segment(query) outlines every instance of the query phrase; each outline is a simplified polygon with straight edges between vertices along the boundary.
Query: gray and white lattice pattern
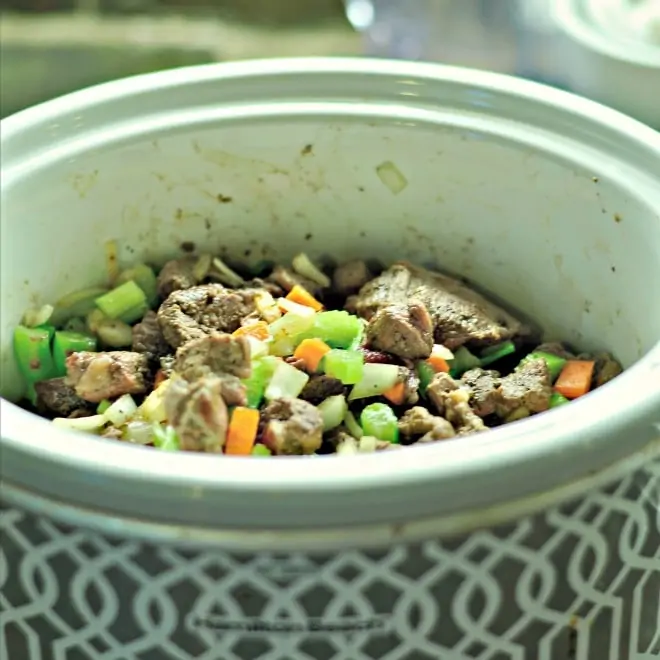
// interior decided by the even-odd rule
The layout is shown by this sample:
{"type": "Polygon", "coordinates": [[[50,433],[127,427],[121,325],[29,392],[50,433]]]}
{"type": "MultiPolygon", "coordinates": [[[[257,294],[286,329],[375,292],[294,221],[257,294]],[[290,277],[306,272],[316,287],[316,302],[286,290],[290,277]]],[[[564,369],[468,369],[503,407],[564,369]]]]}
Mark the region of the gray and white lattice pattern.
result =
{"type": "Polygon", "coordinates": [[[208,550],[190,551],[109,538],[87,530],[67,528],[15,509],[1,510],[0,601],[2,609],[0,657],[15,660],[187,660],[521,660],[660,660],[660,465],[656,464],[584,499],[510,525],[448,542],[431,541],[374,552],[350,551],[330,555],[246,555],[208,550]]]}

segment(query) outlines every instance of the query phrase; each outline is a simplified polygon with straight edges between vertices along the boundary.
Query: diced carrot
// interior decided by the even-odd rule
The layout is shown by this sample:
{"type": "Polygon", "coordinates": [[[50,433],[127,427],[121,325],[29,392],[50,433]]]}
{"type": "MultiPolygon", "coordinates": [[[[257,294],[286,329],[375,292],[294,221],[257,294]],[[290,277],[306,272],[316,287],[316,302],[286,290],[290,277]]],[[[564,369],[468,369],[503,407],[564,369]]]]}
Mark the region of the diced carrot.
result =
{"type": "Polygon", "coordinates": [[[427,359],[427,363],[431,366],[436,373],[442,372],[449,373],[450,369],[448,362],[443,358],[437,355],[430,354],[432,355],[427,359]]]}
{"type": "Polygon", "coordinates": [[[305,364],[306,370],[311,373],[316,371],[324,355],[332,349],[327,344],[320,339],[316,338],[307,338],[302,341],[294,351],[294,358],[302,360],[305,364]]]}
{"type": "Polygon", "coordinates": [[[167,377],[161,368],[156,373],[154,379],[154,390],[167,379],[167,377]]]}
{"type": "Polygon", "coordinates": [[[397,405],[401,405],[404,403],[406,394],[404,381],[397,383],[389,389],[383,392],[383,396],[389,400],[392,404],[397,405]]]}
{"type": "Polygon", "coordinates": [[[595,361],[575,360],[567,361],[555,383],[554,389],[568,399],[575,399],[587,393],[590,388],[595,365],[595,361]]]}
{"type": "Polygon", "coordinates": [[[312,307],[295,302],[286,298],[278,298],[277,302],[279,309],[283,312],[305,317],[308,316],[313,316],[316,312],[312,307]]]}
{"type": "Polygon", "coordinates": [[[241,327],[240,327],[232,333],[234,337],[246,336],[250,336],[258,340],[263,341],[270,339],[270,333],[267,322],[262,321],[256,321],[241,327]]]}
{"type": "Polygon", "coordinates": [[[305,306],[310,307],[316,311],[320,311],[323,309],[323,305],[303,287],[300,285],[296,284],[286,296],[287,299],[305,306]]]}
{"type": "Polygon", "coordinates": [[[259,422],[259,410],[239,406],[234,409],[229,424],[225,446],[225,453],[233,455],[250,455],[255,442],[257,434],[259,422]]]}

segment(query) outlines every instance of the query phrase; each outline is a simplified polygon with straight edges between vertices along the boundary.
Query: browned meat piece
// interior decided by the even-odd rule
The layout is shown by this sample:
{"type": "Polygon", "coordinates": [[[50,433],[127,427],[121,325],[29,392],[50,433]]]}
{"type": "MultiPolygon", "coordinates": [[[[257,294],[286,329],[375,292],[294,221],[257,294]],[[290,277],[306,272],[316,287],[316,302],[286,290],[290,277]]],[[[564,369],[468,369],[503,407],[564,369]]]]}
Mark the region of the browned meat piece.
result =
{"type": "Polygon", "coordinates": [[[256,311],[255,300],[260,291],[251,289],[229,290],[217,283],[212,283],[174,292],[162,304],[158,312],[158,320],[165,339],[174,349],[192,340],[217,332],[233,332],[238,328],[245,317],[256,311]]]}
{"type": "Polygon", "coordinates": [[[173,381],[166,391],[164,403],[168,421],[177,432],[180,442],[180,447],[185,450],[220,453],[225,443],[228,423],[228,410],[222,395],[222,379],[212,375],[203,377],[192,383],[179,379],[173,381]]]}
{"type": "Polygon", "coordinates": [[[357,348],[363,355],[364,361],[365,363],[380,364],[391,364],[398,363],[398,359],[391,355],[380,351],[376,351],[362,347],[357,348]]]}
{"type": "Polygon", "coordinates": [[[284,291],[289,292],[297,284],[302,286],[310,293],[317,298],[322,292],[322,288],[319,284],[293,272],[278,264],[266,279],[273,282],[282,288],[284,291]]]}
{"type": "Polygon", "coordinates": [[[240,379],[235,376],[228,374],[222,374],[218,376],[221,381],[221,393],[223,398],[228,406],[247,406],[247,388],[240,379]]]}
{"type": "Polygon", "coordinates": [[[356,298],[348,303],[361,316],[370,320],[379,309],[392,305],[403,305],[412,300],[419,301],[425,305],[433,322],[435,341],[453,349],[467,343],[475,345],[488,345],[498,343],[529,331],[516,318],[454,278],[405,263],[399,263],[392,266],[363,287],[356,298]]]}
{"type": "Polygon", "coordinates": [[[311,376],[309,380],[304,387],[300,395],[300,398],[313,404],[317,405],[330,396],[345,394],[346,389],[340,380],[324,374],[316,374],[311,376]]]}
{"type": "Polygon", "coordinates": [[[291,455],[312,454],[322,445],[323,421],[317,408],[305,401],[298,399],[279,398],[272,401],[261,411],[263,422],[263,442],[277,455],[291,455]]]}
{"type": "Polygon", "coordinates": [[[458,435],[467,435],[471,433],[488,430],[482,419],[470,408],[469,403],[470,393],[459,385],[448,373],[438,373],[433,378],[427,388],[427,394],[430,400],[435,406],[440,414],[446,418],[454,427],[458,435]]]}
{"type": "Polygon", "coordinates": [[[575,357],[561,342],[545,342],[534,349],[534,352],[542,352],[566,359],[575,359],[575,357]]]}
{"type": "Polygon", "coordinates": [[[164,338],[158,320],[157,315],[154,311],[148,310],[141,321],[132,327],[133,334],[132,351],[140,353],[144,353],[157,358],[167,355],[171,350],[164,338]]]}
{"type": "Polygon", "coordinates": [[[96,352],[76,352],[66,359],[67,373],[65,380],[66,384],[74,387],[78,396],[87,401],[97,403],[105,399],[111,399],[124,394],[144,394],[149,388],[149,358],[144,354],[126,351],[96,352]]]}
{"type": "Polygon", "coordinates": [[[362,260],[355,260],[344,263],[336,268],[333,275],[333,287],[338,293],[347,294],[355,293],[365,285],[373,276],[365,262],[362,260]]]}
{"type": "Polygon", "coordinates": [[[235,337],[226,333],[214,333],[199,337],[188,342],[177,349],[174,370],[185,379],[191,381],[209,374],[228,374],[241,378],[248,378],[251,373],[250,343],[245,337],[235,337]]]}
{"type": "Polygon", "coordinates": [[[373,348],[408,359],[426,358],[430,355],[433,345],[433,324],[426,308],[422,302],[413,301],[406,304],[389,305],[379,308],[369,321],[366,329],[367,343],[373,348]]]}
{"type": "Polygon", "coordinates": [[[427,409],[420,406],[416,406],[408,410],[401,418],[398,424],[400,433],[407,442],[404,444],[410,444],[415,441],[424,442],[429,442],[447,439],[455,436],[455,432],[450,422],[443,418],[432,415],[427,409]]]}
{"type": "Polygon", "coordinates": [[[592,387],[600,387],[622,373],[622,366],[612,356],[606,353],[602,353],[595,356],[596,361],[594,371],[592,382],[592,387]]]}
{"type": "Polygon", "coordinates": [[[288,356],[284,358],[284,361],[297,369],[301,371],[306,371],[306,364],[304,360],[300,358],[296,358],[295,356],[288,356]]]}
{"type": "Polygon", "coordinates": [[[173,355],[168,355],[160,358],[159,362],[160,364],[160,368],[166,378],[169,378],[174,370],[175,356],[173,355]]]}
{"type": "Polygon", "coordinates": [[[500,385],[500,378],[498,372],[479,368],[475,368],[464,373],[461,379],[462,383],[468,387],[470,391],[470,404],[475,413],[481,417],[485,417],[494,413],[499,400],[499,394],[498,389],[500,385]]]}
{"type": "Polygon", "coordinates": [[[515,420],[527,415],[548,410],[552,393],[552,380],[545,360],[541,358],[524,362],[511,374],[501,379],[500,387],[498,391],[499,401],[496,408],[497,415],[505,419],[515,413],[515,420]]]}
{"type": "Polygon", "coordinates": [[[197,261],[197,257],[191,256],[169,261],[164,265],[159,274],[157,280],[157,289],[160,296],[164,301],[173,291],[191,288],[199,283],[194,273],[194,267],[197,261]]]}
{"type": "Polygon", "coordinates": [[[91,414],[94,410],[90,403],[79,397],[73,388],[65,383],[65,378],[54,378],[36,383],[34,385],[37,396],[37,408],[45,414],[50,416],[67,417],[75,411],[87,411],[91,414]]]}
{"type": "Polygon", "coordinates": [[[399,375],[398,382],[403,382],[405,386],[404,403],[408,405],[415,405],[419,400],[419,395],[418,390],[420,382],[415,370],[406,366],[401,366],[399,369],[399,375]]]}
{"type": "Polygon", "coordinates": [[[263,289],[275,298],[283,296],[284,292],[281,286],[271,281],[259,278],[253,278],[253,279],[246,281],[242,288],[263,289]]]}

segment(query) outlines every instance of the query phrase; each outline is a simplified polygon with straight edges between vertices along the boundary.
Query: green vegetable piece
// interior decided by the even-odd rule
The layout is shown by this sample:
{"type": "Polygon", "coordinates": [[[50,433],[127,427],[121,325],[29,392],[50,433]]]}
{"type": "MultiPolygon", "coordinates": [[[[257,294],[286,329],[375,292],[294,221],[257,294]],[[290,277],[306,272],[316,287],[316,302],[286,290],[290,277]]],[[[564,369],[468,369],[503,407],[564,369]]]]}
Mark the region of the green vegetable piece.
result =
{"type": "Polygon", "coordinates": [[[522,359],[520,365],[531,360],[540,359],[544,359],[547,365],[551,378],[553,382],[557,379],[561,372],[567,361],[566,359],[550,353],[540,352],[532,352],[522,359]]]}
{"type": "Polygon", "coordinates": [[[366,324],[365,320],[357,317],[359,322],[360,329],[348,348],[348,350],[358,350],[363,344],[365,336],[366,324]]]}
{"type": "Polygon", "coordinates": [[[109,290],[103,287],[91,287],[68,294],[56,302],[53,313],[48,321],[58,328],[70,319],[76,317],[86,317],[88,313],[94,309],[97,299],[109,290]]]}
{"type": "Polygon", "coordinates": [[[142,290],[135,282],[131,280],[117,287],[101,296],[96,299],[96,304],[101,311],[109,318],[120,318],[127,323],[131,323],[139,318],[138,311],[143,315],[147,308],[147,302],[145,294],[142,290]],[[131,320],[127,320],[126,315],[130,314],[131,320]]]}
{"type": "Polygon", "coordinates": [[[159,299],[157,289],[157,278],[152,268],[144,264],[140,264],[122,272],[117,279],[116,284],[123,284],[127,282],[132,281],[144,292],[148,306],[154,308],[157,304],[159,299]]]}
{"type": "Polygon", "coordinates": [[[344,311],[340,310],[318,312],[314,318],[314,324],[308,334],[309,337],[315,337],[321,339],[332,348],[349,349],[362,336],[363,328],[363,324],[359,318],[344,311]]]}
{"type": "Polygon", "coordinates": [[[557,392],[555,392],[551,395],[549,407],[552,409],[571,402],[565,397],[557,392]]]}
{"type": "Polygon", "coordinates": [[[468,370],[481,366],[482,363],[480,359],[471,353],[468,349],[461,345],[454,353],[454,359],[450,361],[450,375],[455,378],[459,377],[468,370]]]}
{"type": "Polygon", "coordinates": [[[268,447],[262,444],[257,444],[252,448],[251,455],[256,456],[272,456],[272,451],[268,447]]]}
{"type": "Polygon", "coordinates": [[[359,382],[363,377],[364,358],[362,352],[337,349],[332,349],[324,356],[322,364],[323,369],[326,374],[339,380],[346,385],[353,385],[359,382]]]}
{"type": "Polygon", "coordinates": [[[125,322],[123,323],[132,324],[142,319],[144,315],[149,309],[148,305],[145,303],[144,305],[140,305],[132,308],[126,312],[120,315],[119,320],[125,322]]]}
{"type": "Polygon", "coordinates": [[[106,399],[100,402],[97,407],[97,414],[102,415],[103,415],[112,404],[112,402],[106,399]]]}
{"type": "Polygon", "coordinates": [[[364,408],[360,417],[360,422],[365,436],[371,436],[394,443],[398,443],[399,437],[398,421],[396,416],[392,410],[388,405],[381,403],[372,403],[364,408]]]}
{"type": "Polygon", "coordinates": [[[362,427],[360,426],[350,409],[346,411],[344,419],[344,424],[350,435],[359,440],[364,434],[362,427]]]}
{"type": "Polygon", "coordinates": [[[57,331],[55,335],[53,343],[53,357],[57,376],[63,376],[67,374],[66,360],[72,353],[83,351],[97,351],[96,339],[85,334],[65,331],[57,331]]]}
{"type": "Polygon", "coordinates": [[[321,415],[323,420],[323,425],[324,431],[328,431],[341,425],[345,418],[348,408],[344,395],[336,395],[327,398],[318,405],[317,408],[321,415]]]}
{"type": "Polygon", "coordinates": [[[508,355],[515,353],[516,347],[512,341],[507,341],[488,347],[482,351],[480,357],[480,363],[483,368],[495,362],[508,355]]]}
{"type": "Polygon", "coordinates": [[[154,431],[154,446],[164,451],[178,451],[180,448],[180,442],[177,434],[174,428],[168,425],[164,427],[157,423],[155,423],[153,427],[154,431]]]}
{"type": "Polygon", "coordinates": [[[56,330],[54,326],[50,324],[43,324],[35,327],[39,329],[43,330],[47,332],[49,337],[49,340],[52,341],[55,334],[56,330]]]}
{"type": "Polygon", "coordinates": [[[428,386],[436,373],[432,366],[425,361],[419,361],[416,366],[417,374],[420,382],[418,390],[425,397],[428,386]]]}
{"type": "MultiPolygon", "coordinates": [[[[19,370],[29,386],[40,381],[55,377],[55,366],[50,345],[50,332],[48,328],[29,328],[19,325],[14,329],[13,342],[14,352],[19,370]]],[[[28,392],[32,392],[31,387],[28,392]]]]}
{"type": "Polygon", "coordinates": [[[252,361],[252,371],[250,376],[242,381],[246,387],[247,407],[255,409],[259,407],[263,399],[266,386],[274,371],[275,365],[267,363],[269,361],[257,360],[252,361]]]}

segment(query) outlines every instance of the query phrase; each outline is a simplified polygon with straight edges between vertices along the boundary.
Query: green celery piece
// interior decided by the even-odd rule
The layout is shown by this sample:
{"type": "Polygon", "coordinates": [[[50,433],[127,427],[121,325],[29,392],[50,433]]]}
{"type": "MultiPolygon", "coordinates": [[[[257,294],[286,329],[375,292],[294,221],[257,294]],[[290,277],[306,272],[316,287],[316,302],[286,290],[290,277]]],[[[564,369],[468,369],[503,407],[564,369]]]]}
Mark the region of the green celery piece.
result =
{"type": "Polygon", "coordinates": [[[455,378],[459,377],[468,370],[481,366],[481,360],[472,354],[468,349],[461,345],[454,353],[454,359],[450,361],[450,375],[455,378]]]}
{"type": "Polygon", "coordinates": [[[351,347],[358,338],[361,338],[363,327],[362,323],[359,318],[344,311],[340,310],[333,310],[331,311],[320,312],[315,315],[314,324],[311,330],[307,333],[309,337],[315,337],[321,339],[332,348],[347,349],[351,347]]]}
{"type": "Polygon", "coordinates": [[[63,376],[67,374],[66,362],[67,358],[73,353],[84,351],[96,351],[97,346],[95,338],[85,334],[66,331],[57,331],[55,335],[53,343],[53,357],[57,376],[63,376]]]}
{"type": "Polygon", "coordinates": [[[116,284],[122,284],[132,280],[144,292],[149,307],[152,308],[156,306],[159,300],[157,288],[157,278],[152,268],[145,264],[139,264],[122,272],[117,279],[116,284]]]}
{"type": "Polygon", "coordinates": [[[420,382],[418,390],[425,397],[428,386],[435,375],[435,371],[427,361],[419,361],[416,366],[416,371],[420,382]]]}
{"type": "Polygon", "coordinates": [[[270,364],[261,360],[254,360],[252,363],[252,371],[250,376],[242,381],[246,387],[247,407],[255,409],[259,407],[262,401],[267,384],[274,371],[274,365],[270,364]]]}
{"type": "Polygon", "coordinates": [[[120,315],[119,319],[125,323],[132,324],[142,319],[149,308],[146,303],[132,308],[120,315]]]}
{"type": "Polygon", "coordinates": [[[557,392],[555,392],[551,395],[549,407],[552,409],[571,402],[565,397],[557,392]]]}
{"type": "Polygon", "coordinates": [[[121,318],[128,323],[132,322],[123,318],[127,314],[132,313],[136,314],[138,309],[144,309],[146,312],[147,304],[146,296],[143,291],[134,281],[131,280],[118,286],[96,299],[96,305],[108,318],[121,318]]]}
{"type": "Polygon", "coordinates": [[[48,328],[28,328],[24,326],[17,326],[14,331],[13,344],[15,356],[19,370],[29,385],[55,377],[56,371],[50,344],[50,332],[48,328]]]}
{"type": "Polygon", "coordinates": [[[515,353],[516,347],[512,341],[506,341],[487,348],[483,350],[480,356],[480,363],[483,368],[495,362],[508,355],[515,353]]]}
{"type": "Polygon", "coordinates": [[[544,359],[547,365],[552,381],[557,379],[565,365],[567,361],[566,359],[550,353],[542,352],[532,352],[522,359],[520,365],[531,360],[540,359],[544,359]]]}
{"type": "Polygon", "coordinates": [[[365,407],[362,412],[360,418],[360,423],[366,436],[371,436],[394,443],[398,443],[399,437],[398,420],[392,409],[388,405],[381,403],[374,403],[365,407]]]}
{"type": "Polygon", "coordinates": [[[178,451],[180,448],[180,442],[177,434],[174,428],[170,426],[162,427],[159,423],[154,423],[154,445],[158,448],[165,451],[178,451]]]}
{"type": "Polygon", "coordinates": [[[105,294],[109,290],[104,287],[92,287],[73,292],[62,297],[55,304],[53,313],[48,321],[58,328],[62,326],[70,319],[76,317],[86,317],[88,313],[95,308],[96,299],[105,294]]]}
{"type": "Polygon", "coordinates": [[[364,364],[364,357],[362,352],[337,349],[332,349],[323,357],[323,369],[326,374],[339,380],[346,385],[353,385],[357,383],[362,379],[364,364]]]}
{"type": "Polygon", "coordinates": [[[262,444],[255,444],[251,452],[251,455],[256,456],[271,456],[272,452],[269,448],[262,444]]]}
{"type": "Polygon", "coordinates": [[[97,414],[104,414],[106,411],[112,404],[109,400],[105,399],[98,404],[97,409],[97,414]]]}

